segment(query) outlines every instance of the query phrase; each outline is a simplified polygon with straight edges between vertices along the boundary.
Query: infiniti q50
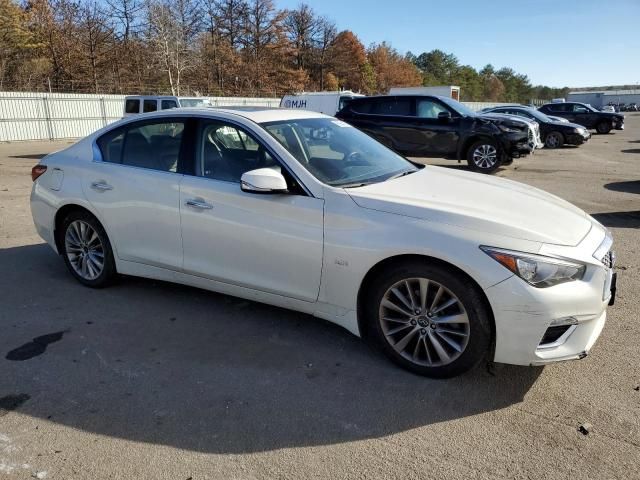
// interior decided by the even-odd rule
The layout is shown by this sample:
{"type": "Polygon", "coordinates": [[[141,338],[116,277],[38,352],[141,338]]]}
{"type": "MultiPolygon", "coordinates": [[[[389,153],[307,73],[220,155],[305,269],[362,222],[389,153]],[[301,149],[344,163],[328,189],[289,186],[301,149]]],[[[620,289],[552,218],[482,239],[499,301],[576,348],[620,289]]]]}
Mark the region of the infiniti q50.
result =
{"type": "Polygon", "coordinates": [[[336,323],[371,342],[397,364],[421,375],[444,377],[460,374],[488,356],[494,361],[522,365],[534,365],[585,357],[601,332],[615,288],[611,235],[603,226],[575,206],[543,191],[508,180],[442,168],[417,166],[341,120],[311,112],[280,109],[209,109],[172,110],[131,117],[106,127],[62,151],[47,156],[33,169],[32,214],[38,233],[61,256],[73,276],[87,287],[105,287],[122,274],[181,283],[308,313],[336,323]]]}

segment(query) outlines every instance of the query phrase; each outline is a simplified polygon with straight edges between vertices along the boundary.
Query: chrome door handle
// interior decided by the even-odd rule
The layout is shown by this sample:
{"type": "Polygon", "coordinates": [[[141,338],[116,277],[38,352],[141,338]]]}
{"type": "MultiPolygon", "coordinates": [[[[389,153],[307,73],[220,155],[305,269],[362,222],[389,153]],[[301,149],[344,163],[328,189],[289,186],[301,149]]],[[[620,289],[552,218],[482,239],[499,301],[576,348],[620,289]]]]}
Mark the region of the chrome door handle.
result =
{"type": "Polygon", "coordinates": [[[99,191],[106,191],[111,190],[114,188],[112,186],[106,183],[102,182],[93,182],[91,185],[92,188],[99,191]]]}
{"type": "Polygon", "coordinates": [[[186,205],[194,208],[201,209],[212,209],[213,207],[214,206],[210,204],[203,201],[198,200],[194,199],[190,199],[185,202],[186,205]]]}

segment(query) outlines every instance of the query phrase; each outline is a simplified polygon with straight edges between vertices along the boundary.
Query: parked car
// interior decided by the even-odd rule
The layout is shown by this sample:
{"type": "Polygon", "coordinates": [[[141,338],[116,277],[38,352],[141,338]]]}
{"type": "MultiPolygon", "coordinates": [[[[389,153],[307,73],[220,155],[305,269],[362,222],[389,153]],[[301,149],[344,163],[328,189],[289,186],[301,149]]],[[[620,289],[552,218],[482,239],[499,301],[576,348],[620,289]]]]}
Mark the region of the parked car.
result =
{"type": "Polygon", "coordinates": [[[554,121],[541,112],[533,108],[518,106],[500,106],[490,108],[485,110],[486,113],[492,112],[515,115],[534,120],[538,123],[542,140],[547,148],[558,148],[565,144],[576,145],[580,145],[587,141],[591,138],[591,134],[586,128],[581,125],[554,121]]]}
{"type": "Polygon", "coordinates": [[[346,106],[349,102],[355,98],[363,97],[364,95],[344,90],[346,91],[328,92],[306,92],[290,95],[286,95],[281,99],[280,108],[286,108],[308,110],[329,115],[334,115],[340,110],[346,106]]]}
{"type": "Polygon", "coordinates": [[[540,111],[546,114],[563,117],[572,122],[583,126],[590,129],[594,129],[601,134],[607,134],[613,129],[624,130],[624,115],[615,113],[603,112],[598,111],[590,105],[576,102],[566,102],[564,103],[552,103],[546,104],[539,108],[540,111]]]}
{"type": "Polygon", "coordinates": [[[300,110],[246,109],[177,109],[127,118],[105,127],[64,150],[46,156],[32,171],[31,209],[37,232],[63,259],[71,275],[86,287],[106,287],[121,274],[181,283],[312,314],[338,324],[373,343],[399,365],[420,374],[438,377],[457,375],[485,358],[520,365],[536,365],[586,357],[605,324],[607,303],[613,303],[615,288],[611,234],[600,224],[578,208],[550,194],[513,181],[431,166],[416,166],[362,132],[335,118],[300,110]]]}
{"type": "Polygon", "coordinates": [[[435,96],[403,95],[399,96],[377,96],[354,99],[335,116],[358,128],[395,151],[408,156],[435,156],[456,159],[466,159],[470,168],[476,172],[491,173],[503,164],[509,163],[514,158],[531,152],[529,129],[529,124],[512,117],[478,115],[463,104],[447,97],[435,96]]]}
{"type": "Polygon", "coordinates": [[[212,106],[209,98],[199,97],[187,97],[165,96],[125,96],[124,117],[137,114],[182,107],[203,107],[212,106]]]}

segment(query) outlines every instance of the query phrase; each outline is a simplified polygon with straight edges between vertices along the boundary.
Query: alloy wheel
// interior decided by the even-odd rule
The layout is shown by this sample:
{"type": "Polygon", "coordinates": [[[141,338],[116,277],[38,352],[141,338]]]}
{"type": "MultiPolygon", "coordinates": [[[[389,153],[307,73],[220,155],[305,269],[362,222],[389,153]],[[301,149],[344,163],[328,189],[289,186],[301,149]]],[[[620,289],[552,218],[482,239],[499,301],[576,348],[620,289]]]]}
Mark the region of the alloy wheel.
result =
{"type": "Polygon", "coordinates": [[[477,147],[473,152],[472,158],[475,165],[480,168],[484,169],[488,169],[494,166],[497,160],[497,149],[493,145],[487,144],[482,144],[477,147]]]}
{"type": "Polygon", "coordinates": [[[75,272],[81,277],[86,280],[93,280],[100,276],[104,268],[104,258],[105,254],[103,245],[98,234],[90,224],[81,220],[75,220],[68,225],[65,236],[65,252],[70,263],[75,272]]]}
{"type": "Polygon", "coordinates": [[[470,327],[468,315],[460,299],[442,284],[426,278],[408,278],[395,283],[385,292],[379,307],[379,321],[386,340],[393,349],[404,358],[417,365],[431,367],[448,365],[460,357],[469,343],[470,327]]]}
{"type": "Polygon", "coordinates": [[[560,146],[560,140],[559,135],[555,133],[550,133],[552,134],[549,134],[546,140],[546,143],[549,148],[556,148],[560,146]]]}

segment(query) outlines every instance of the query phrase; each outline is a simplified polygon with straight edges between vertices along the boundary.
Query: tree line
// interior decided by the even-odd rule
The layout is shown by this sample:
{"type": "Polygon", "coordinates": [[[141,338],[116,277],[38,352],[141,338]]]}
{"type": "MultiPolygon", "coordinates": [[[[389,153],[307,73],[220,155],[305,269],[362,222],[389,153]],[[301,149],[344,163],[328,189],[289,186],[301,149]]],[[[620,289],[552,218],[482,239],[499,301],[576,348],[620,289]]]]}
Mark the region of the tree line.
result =
{"type": "Polygon", "coordinates": [[[0,90],[135,94],[280,96],[288,92],[348,89],[368,94],[385,93],[393,86],[460,85],[463,100],[527,102],[532,98],[546,99],[564,95],[567,90],[532,85],[527,77],[508,68],[494,69],[490,64],[479,71],[467,65],[461,65],[455,55],[436,50],[416,55],[409,53],[403,55],[385,41],[366,46],[349,30],[339,31],[332,19],[317,14],[308,4],[301,3],[296,9],[278,9],[272,0],[74,0],[0,0],[0,90]]]}

